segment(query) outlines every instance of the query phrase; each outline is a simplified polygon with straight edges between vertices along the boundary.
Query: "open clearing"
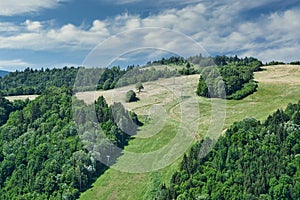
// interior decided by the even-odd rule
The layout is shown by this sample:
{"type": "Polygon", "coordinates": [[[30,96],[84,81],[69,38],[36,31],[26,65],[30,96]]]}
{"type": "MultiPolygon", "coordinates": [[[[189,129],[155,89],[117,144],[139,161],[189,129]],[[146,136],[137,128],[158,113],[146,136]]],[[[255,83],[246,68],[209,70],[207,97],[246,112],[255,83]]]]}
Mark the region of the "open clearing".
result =
{"type": "MultiPolygon", "coordinates": [[[[135,87],[131,86],[108,91],[86,92],[77,94],[78,98],[83,99],[88,103],[92,103],[99,95],[103,95],[110,105],[114,101],[118,101],[123,103],[127,109],[135,111],[143,120],[151,118],[132,141],[131,140],[125,150],[135,152],[144,152],[153,151],[169,143],[171,139],[175,135],[174,131],[183,116],[186,117],[182,110],[181,102],[197,98],[199,109],[195,109],[196,104],[184,104],[186,111],[190,113],[191,117],[191,124],[198,115],[199,126],[197,133],[201,138],[206,135],[212,115],[211,109],[212,105],[211,100],[198,97],[196,97],[194,91],[198,81],[199,75],[194,75],[190,76],[180,77],[161,80],[154,82],[144,83],[145,90],[138,94],[140,101],[132,103],[125,103],[124,98],[127,91],[135,87]],[[195,88],[191,91],[187,92],[187,88],[195,88]],[[199,111],[199,115],[194,113],[199,111]]],[[[300,66],[286,65],[272,66],[264,67],[265,71],[255,72],[255,78],[259,83],[258,91],[244,99],[239,101],[231,100],[225,102],[226,106],[226,117],[222,131],[226,130],[233,122],[242,120],[247,117],[254,117],[260,120],[265,120],[267,116],[279,108],[285,108],[288,103],[296,103],[300,98],[300,66]]],[[[155,193],[160,183],[164,182],[167,183],[176,169],[180,159],[179,159],[167,167],[153,172],[143,173],[129,173],[123,172],[110,168],[94,183],[93,187],[81,195],[80,199],[149,199],[150,195],[155,193]]],[[[124,161],[121,157],[118,161],[117,165],[124,161]]]]}
{"type": "Polygon", "coordinates": [[[4,97],[10,101],[19,100],[27,100],[25,99],[33,100],[39,96],[40,95],[20,95],[16,96],[10,96],[4,97]]]}

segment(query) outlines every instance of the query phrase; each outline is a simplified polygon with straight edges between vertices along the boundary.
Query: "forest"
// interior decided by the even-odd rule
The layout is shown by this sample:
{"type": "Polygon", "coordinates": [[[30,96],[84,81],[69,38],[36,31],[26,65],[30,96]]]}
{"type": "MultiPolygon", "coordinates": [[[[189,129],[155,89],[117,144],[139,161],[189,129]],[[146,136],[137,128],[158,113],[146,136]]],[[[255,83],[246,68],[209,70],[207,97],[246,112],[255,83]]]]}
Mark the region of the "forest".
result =
{"type": "MultiPolygon", "coordinates": [[[[123,131],[129,131],[118,127],[130,127],[130,131],[136,131],[132,127],[136,127],[141,124],[134,113],[126,111],[121,103],[108,106],[104,98],[100,96],[95,103],[95,107],[86,105],[81,101],[73,99],[74,111],[72,109],[72,89],[65,87],[49,87],[36,100],[30,101],[9,103],[2,95],[0,99],[1,109],[6,114],[1,116],[1,123],[5,125],[0,126],[0,199],[76,199],[82,191],[87,190],[97,177],[108,168],[99,161],[105,158],[109,153],[107,150],[112,142],[118,146],[121,150],[126,145],[129,138],[123,131]],[[94,108],[96,113],[96,119],[87,114],[94,108]],[[93,139],[86,139],[89,137],[93,137],[93,139]],[[2,117],[9,115],[9,118],[2,117]],[[96,129],[93,125],[97,124],[96,129]]],[[[110,162],[114,162],[115,158],[112,157],[110,162]]],[[[119,156],[115,152],[114,156],[119,156]]]]}
{"type": "Polygon", "coordinates": [[[206,157],[201,156],[202,145],[215,143],[209,138],[205,138],[206,142],[202,141],[197,143],[193,146],[188,154],[185,154],[178,170],[173,175],[170,183],[162,185],[156,199],[217,199],[215,200],[227,199],[300,199],[300,144],[300,101],[296,104],[289,104],[285,111],[278,110],[267,118],[263,123],[253,118],[247,118],[240,122],[236,122],[226,131],[225,135],[220,137],[210,153],[206,157]]]}

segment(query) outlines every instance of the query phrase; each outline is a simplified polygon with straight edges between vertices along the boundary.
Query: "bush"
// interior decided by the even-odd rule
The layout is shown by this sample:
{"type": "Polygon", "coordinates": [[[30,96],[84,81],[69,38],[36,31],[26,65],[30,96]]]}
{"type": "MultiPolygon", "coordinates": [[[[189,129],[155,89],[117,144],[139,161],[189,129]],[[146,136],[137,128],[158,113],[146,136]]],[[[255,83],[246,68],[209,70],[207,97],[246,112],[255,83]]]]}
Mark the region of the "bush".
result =
{"type": "Polygon", "coordinates": [[[136,94],[133,90],[129,90],[126,94],[125,101],[128,102],[133,102],[138,100],[137,96],[136,98],[136,94]]]}

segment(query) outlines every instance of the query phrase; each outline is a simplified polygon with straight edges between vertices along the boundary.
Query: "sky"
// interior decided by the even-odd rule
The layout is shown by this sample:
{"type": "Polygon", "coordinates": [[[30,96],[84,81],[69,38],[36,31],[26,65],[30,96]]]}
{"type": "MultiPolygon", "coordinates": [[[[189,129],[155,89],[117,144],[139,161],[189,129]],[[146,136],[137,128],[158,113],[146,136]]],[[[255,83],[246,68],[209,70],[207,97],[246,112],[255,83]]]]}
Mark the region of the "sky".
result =
{"type": "Polygon", "coordinates": [[[88,63],[89,59],[96,59],[95,65],[108,65],[104,60],[112,60],[111,64],[142,64],[150,60],[154,60],[172,54],[183,56],[188,56],[198,52],[189,48],[190,40],[202,47],[199,53],[206,52],[208,56],[223,55],[253,56],[265,62],[276,60],[286,62],[300,60],[300,0],[294,0],[285,1],[271,0],[254,1],[246,0],[242,1],[230,0],[225,1],[211,0],[115,0],[28,0],[24,1],[16,0],[0,1],[0,69],[10,71],[21,70],[27,67],[36,68],[47,68],[69,66],[80,66],[88,63]]]}

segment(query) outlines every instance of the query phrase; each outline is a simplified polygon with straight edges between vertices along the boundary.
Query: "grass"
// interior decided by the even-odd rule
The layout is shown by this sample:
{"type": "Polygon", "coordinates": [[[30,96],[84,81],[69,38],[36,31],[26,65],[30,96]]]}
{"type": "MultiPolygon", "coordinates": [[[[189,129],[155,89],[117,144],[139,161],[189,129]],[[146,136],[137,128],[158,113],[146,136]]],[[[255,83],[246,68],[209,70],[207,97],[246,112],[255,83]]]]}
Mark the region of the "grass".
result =
{"type": "MultiPolygon", "coordinates": [[[[157,82],[144,84],[146,90],[139,95],[141,101],[131,104],[124,104],[127,108],[133,110],[139,114],[144,116],[149,115],[151,119],[140,131],[134,139],[130,141],[128,146],[124,149],[127,151],[141,153],[149,152],[158,149],[167,144],[175,137],[179,124],[183,123],[186,127],[188,122],[182,120],[180,115],[183,111],[181,105],[185,108],[190,121],[195,121],[196,115],[192,114],[200,111],[198,118],[199,123],[197,133],[203,137],[207,134],[213,113],[211,111],[211,100],[197,97],[199,106],[199,110],[195,109],[197,106],[189,98],[181,100],[184,104],[178,103],[180,98],[173,97],[183,95],[178,93],[174,95],[171,90],[167,90],[175,81],[171,79],[166,80],[161,80],[157,82]],[[154,105],[160,105],[158,111],[159,115],[149,112],[154,105]],[[160,125],[155,123],[163,118],[167,119],[160,125]],[[155,130],[152,134],[151,130],[155,130]]],[[[279,108],[285,108],[288,103],[296,103],[300,98],[300,84],[299,80],[300,74],[300,66],[288,66],[272,66],[265,68],[268,70],[255,73],[255,77],[259,84],[258,91],[244,99],[238,101],[234,100],[226,101],[226,117],[224,123],[223,130],[227,129],[233,122],[242,120],[247,117],[254,117],[260,120],[265,120],[267,116],[279,108]]],[[[102,176],[97,179],[92,188],[83,193],[79,198],[83,200],[102,199],[150,199],[157,191],[161,183],[167,184],[175,170],[176,170],[181,159],[178,159],[170,165],[162,169],[146,173],[128,173],[119,171],[112,168],[108,169],[102,176]]],[[[197,84],[198,76],[191,76],[181,81],[182,77],[176,78],[177,85],[174,87],[176,91],[183,90],[182,86],[189,82],[189,87],[193,87],[197,84]]],[[[112,96],[121,99],[121,91],[112,96]]],[[[118,162],[125,162],[121,157],[118,162]]],[[[193,96],[193,94],[187,94],[187,96],[193,96]]],[[[124,89],[125,92],[130,86],[124,89]]],[[[106,91],[106,95],[110,94],[106,91]]]]}

